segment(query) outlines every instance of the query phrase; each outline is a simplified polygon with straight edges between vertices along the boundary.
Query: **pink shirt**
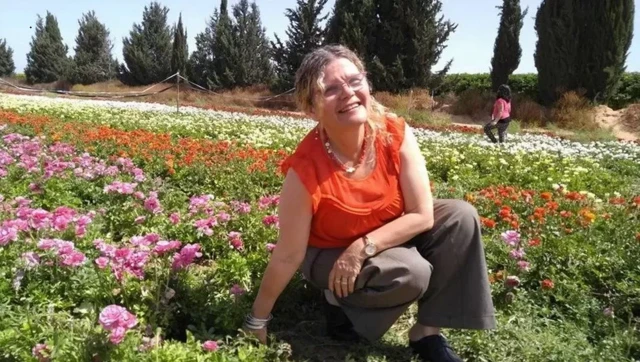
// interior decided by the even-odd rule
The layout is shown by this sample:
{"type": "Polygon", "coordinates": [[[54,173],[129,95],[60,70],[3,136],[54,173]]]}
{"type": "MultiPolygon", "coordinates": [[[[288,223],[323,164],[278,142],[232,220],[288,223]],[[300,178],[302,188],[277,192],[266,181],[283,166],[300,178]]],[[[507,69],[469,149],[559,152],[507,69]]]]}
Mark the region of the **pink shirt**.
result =
{"type": "Polygon", "coordinates": [[[504,99],[500,98],[499,97],[494,104],[492,115],[493,120],[501,120],[510,117],[511,107],[511,103],[504,100],[504,99]]]}

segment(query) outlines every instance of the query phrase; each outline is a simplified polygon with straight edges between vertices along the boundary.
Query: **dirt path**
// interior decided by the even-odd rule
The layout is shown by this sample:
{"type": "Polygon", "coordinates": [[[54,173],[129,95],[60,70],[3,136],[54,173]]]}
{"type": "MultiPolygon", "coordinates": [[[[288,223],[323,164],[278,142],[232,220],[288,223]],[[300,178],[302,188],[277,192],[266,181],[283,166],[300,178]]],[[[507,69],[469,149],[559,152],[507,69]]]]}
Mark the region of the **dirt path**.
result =
{"type": "Polygon", "coordinates": [[[595,108],[596,116],[596,121],[602,128],[611,130],[614,135],[619,139],[631,141],[636,141],[639,139],[637,135],[625,129],[624,125],[622,123],[622,116],[625,110],[614,110],[606,106],[602,105],[595,108]]]}

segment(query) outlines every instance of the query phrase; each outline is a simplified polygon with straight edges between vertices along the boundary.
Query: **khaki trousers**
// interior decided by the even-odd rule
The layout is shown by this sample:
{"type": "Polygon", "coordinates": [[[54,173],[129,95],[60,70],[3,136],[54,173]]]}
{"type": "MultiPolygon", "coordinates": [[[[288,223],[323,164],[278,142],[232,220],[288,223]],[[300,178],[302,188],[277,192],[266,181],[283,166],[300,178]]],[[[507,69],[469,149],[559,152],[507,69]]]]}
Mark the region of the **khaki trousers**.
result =
{"type": "MultiPolygon", "coordinates": [[[[415,237],[403,245],[388,249],[365,261],[356,282],[354,292],[345,298],[336,298],[358,333],[370,341],[380,338],[406,310],[413,302],[418,301],[418,323],[427,326],[462,329],[494,329],[496,324],[481,234],[480,222],[476,209],[467,202],[460,200],[434,200],[434,228],[415,237]]],[[[303,275],[312,284],[322,290],[328,289],[328,275],[344,248],[324,249],[309,247],[302,268],[303,275]]]]}

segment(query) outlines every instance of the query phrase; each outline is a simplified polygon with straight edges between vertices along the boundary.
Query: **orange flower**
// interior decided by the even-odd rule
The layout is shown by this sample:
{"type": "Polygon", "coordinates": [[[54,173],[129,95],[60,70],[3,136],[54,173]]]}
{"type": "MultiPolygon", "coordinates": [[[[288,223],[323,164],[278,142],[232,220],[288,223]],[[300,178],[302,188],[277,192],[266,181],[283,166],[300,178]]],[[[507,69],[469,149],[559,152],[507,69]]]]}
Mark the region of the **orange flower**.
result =
{"type": "Polygon", "coordinates": [[[552,193],[550,192],[542,192],[540,195],[542,199],[547,200],[551,200],[552,198],[552,193]]]}
{"type": "Polygon", "coordinates": [[[615,197],[609,199],[609,203],[615,205],[623,205],[627,202],[626,201],[623,197],[615,197]]]}
{"type": "Polygon", "coordinates": [[[541,245],[541,240],[538,238],[534,238],[530,240],[528,244],[531,247],[536,247],[541,245]]]}
{"type": "Polygon", "coordinates": [[[540,282],[542,290],[550,290],[554,288],[554,283],[552,280],[548,279],[545,279],[540,282]]]}
{"type": "Polygon", "coordinates": [[[489,228],[495,228],[496,224],[497,223],[493,220],[489,218],[481,217],[481,222],[484,227],[489,228]]]}
{"type": "Polygon", "coordinates": [[[476,200],[476,196],[471,193],[466,193],[464,197],[465,200],[470,203],[474,203],[476,200]]]}

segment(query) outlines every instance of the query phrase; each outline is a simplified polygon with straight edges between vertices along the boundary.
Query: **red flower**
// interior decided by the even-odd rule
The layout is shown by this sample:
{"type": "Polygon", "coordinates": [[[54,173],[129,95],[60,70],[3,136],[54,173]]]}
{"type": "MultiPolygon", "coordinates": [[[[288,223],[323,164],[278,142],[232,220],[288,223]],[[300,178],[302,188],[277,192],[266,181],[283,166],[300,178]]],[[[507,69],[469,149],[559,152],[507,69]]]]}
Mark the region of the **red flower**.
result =
{"type": "Polygon", "coordinates": [[[548,279],[545,279],[541,281],[541,288],[544,290],[550,290],[554,288],[554,283],[552,280],[548,279]]]}
{"type": "Polygon", "coordinates": [[[534,238],[530,240],[528,244],[531,247],[536,247],[541,245],[541,240],[538,238],[534,238]]]}

